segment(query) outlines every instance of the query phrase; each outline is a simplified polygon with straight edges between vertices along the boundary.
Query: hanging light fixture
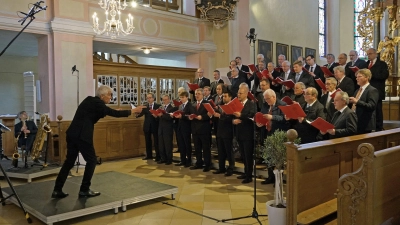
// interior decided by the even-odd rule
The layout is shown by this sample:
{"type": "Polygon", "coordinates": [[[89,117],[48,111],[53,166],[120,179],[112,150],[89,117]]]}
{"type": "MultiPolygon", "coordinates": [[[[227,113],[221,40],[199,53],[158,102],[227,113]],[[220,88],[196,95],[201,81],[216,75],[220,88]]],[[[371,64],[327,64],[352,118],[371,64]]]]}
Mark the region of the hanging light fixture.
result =
{"type": "Polygon", "coordinates": [[[121,6],[121,0],[100,0],[98,4],[99,4],[101,8],[105,10],[106,18],[103,29],[99,29],[99,20],[95,11],[92,17],[93,19],[93,28],[95,33],[99,35],[106,34],[107,36],[111,36],[111,39],[114,39],[122,33],[123,35],[127,35],[132,33],[134,28],[133,23],[133,17],[130,13],[127,20],[126,18],[126,30],[125,30],[121,21],[121,10],[124,10],[128,6],[125,0],[121,6]],[[118,16],[118,19],[115,18],[118,16]],[[111,19],[108,18],[111,17],[111,19]]]}
{"type": "Polygon", "coordinates": [[[143,50],[143,53],[148,54],[151,52],[149,51],[153,48],[144,47],[140,48],[143,50]]]}

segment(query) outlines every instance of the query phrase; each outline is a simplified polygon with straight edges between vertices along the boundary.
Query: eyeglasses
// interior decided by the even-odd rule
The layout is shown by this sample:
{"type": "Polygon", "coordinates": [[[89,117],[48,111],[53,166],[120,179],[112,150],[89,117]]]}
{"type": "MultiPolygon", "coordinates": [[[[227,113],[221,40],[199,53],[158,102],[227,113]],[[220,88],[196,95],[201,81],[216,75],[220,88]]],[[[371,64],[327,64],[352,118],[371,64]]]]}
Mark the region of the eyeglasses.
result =
{"type": "Polygon", "coordinates": [[[304,95],[313,95],[310,93],[304,93],[304,95]]]}

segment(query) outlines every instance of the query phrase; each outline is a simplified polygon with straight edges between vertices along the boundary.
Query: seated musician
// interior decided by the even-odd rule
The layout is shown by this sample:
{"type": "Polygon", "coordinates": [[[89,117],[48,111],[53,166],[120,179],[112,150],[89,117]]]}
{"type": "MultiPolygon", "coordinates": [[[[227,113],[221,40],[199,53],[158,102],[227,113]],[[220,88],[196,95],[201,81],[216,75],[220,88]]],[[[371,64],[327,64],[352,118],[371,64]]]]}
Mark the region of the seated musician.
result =
{"type": "Polygon", "coordinates": [[[19,134],[18,145],[18,147],[22,147],[24,146],[26,150],[26,152],[30,152],[33,146],[33,143],[35,139],[36,135],[38,129],[34,122],[28,120],[28,115],[26,111],[22,111],[18,113],[18,115],[20,122],[15,125],[14,131],[15,133],[15,137],[18,137],[19,134]]]}
{"type": "Polygon", "coordinates": [[[334,98],[334,104],[336,111],[333,115],[332,119],[329,122],[334,125],[334,129],[327,130],[327,133],[321,132],[320,133],[317,138],[318,140],[327,139],[331,139],[349,136],[357,134],[357,117],[356,113],[347,106],[349,103],[349,95],[345,92],[341,91],[336,94],[334,98]]]}

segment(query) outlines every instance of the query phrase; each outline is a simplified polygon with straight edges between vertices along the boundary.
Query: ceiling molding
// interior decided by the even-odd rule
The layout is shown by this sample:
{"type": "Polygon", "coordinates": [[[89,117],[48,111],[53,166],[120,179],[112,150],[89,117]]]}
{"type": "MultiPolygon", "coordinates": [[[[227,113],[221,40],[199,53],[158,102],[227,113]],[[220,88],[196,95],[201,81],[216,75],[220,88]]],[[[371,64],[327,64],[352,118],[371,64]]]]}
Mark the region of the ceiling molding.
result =
{"type": "Polygon", "coordinates": [[[51,23],[51,28],[52,32],[73,34],[87,36],[95,36],[95,34],[91,25],[89,22],[86,22],[68,19],[55,17],[51,23]]]}

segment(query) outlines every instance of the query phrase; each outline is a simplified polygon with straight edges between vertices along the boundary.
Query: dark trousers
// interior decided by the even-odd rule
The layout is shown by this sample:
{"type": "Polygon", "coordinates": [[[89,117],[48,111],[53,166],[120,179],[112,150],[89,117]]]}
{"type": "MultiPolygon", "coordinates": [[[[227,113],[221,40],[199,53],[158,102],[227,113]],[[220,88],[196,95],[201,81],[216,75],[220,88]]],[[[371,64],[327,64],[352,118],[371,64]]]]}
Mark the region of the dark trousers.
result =
{"type": "Polygon", "coordinates": [[[209,134],[195,134],[197,135],[193,135],[193,140],[195,149],[196,159],[196,164],[197,166],[201,166],[205,165],[205,167],[210,167],[211,165],[211,158],[210,139],[209,134]],[[204,161],[203,159],[204,156],[204,161]]]}
{"type": "Polygon", "coordinates": [[[254,144],[253,140],[238,140],[239,148],[239,150],[243,158],[244,168],[245,174],[247,177],[248,178],[252,178],[253,168],[253,158],[254,144]]]}
{"type": "Polygon", "coordinates": [[[69,138],[67,136],[67,154],[66,159],[57,177],[55,184],[54,191],[61,191],[68,176],[69,172],[73,167],[78,156],[79,151],[86,162],[85,170],[80,189],[80,191],[88,191],[90,187],[92,178],[97,162],[95,151],[93,145],[81,140],[69,138]]]}
{"type": "Polygon", "coordinates": [[[178,136],[178,121],[174,121],[173,125],[173,129],[175,134],[176,141],[177,143],[178,151],[180,151],[179,141],[178,136]]]}
{"type": "Polygon", "coordinates": [[[178,140],[178,144],[180,152],[181,163],[184,164],[190,164],[191,162],[192,147],[191,144],[191,136],[190,132],[185,132],[181,130],[178,130],[177,136],[178,140]]]}
{"type": "Polygon", "coordinates": [[[173,127],[167,125],[166,127],[160,128],[161,127],[160,125],[158,134],[159,140],[159,152],[161,160],[167,162],[172,162],[172,158],[173,140],[173,127]]]}
{"type": "Polygon", "coordinates": [[[160,158],[159,148],[158,143],[158,130],[157,132],[147,131],[149,132],[144,132],[145,137],[146,149],[146,157],[151,158],[153,158],[152,151],[152,140],[151,136],[153,136],[154,145],[156,154],[156,159],[159,160],[160,158]]]}
{"type": "Polygon", "coordinates": [[[382,100],[378,100],[376,107],[376,131],[382,131],[383,129],[383,113],[382,104],[382,100]]]}
{"type": "Polygon", "coordinates": [[[221,171],[225,171],[225,161],[227,160],[229,164],[227,170],[233,171],[235,166],[235,162],[232,144],[232,137],[231,139],[227,138],[217,138],[218,144],[218,150],[219,170],[221,171]]]}

